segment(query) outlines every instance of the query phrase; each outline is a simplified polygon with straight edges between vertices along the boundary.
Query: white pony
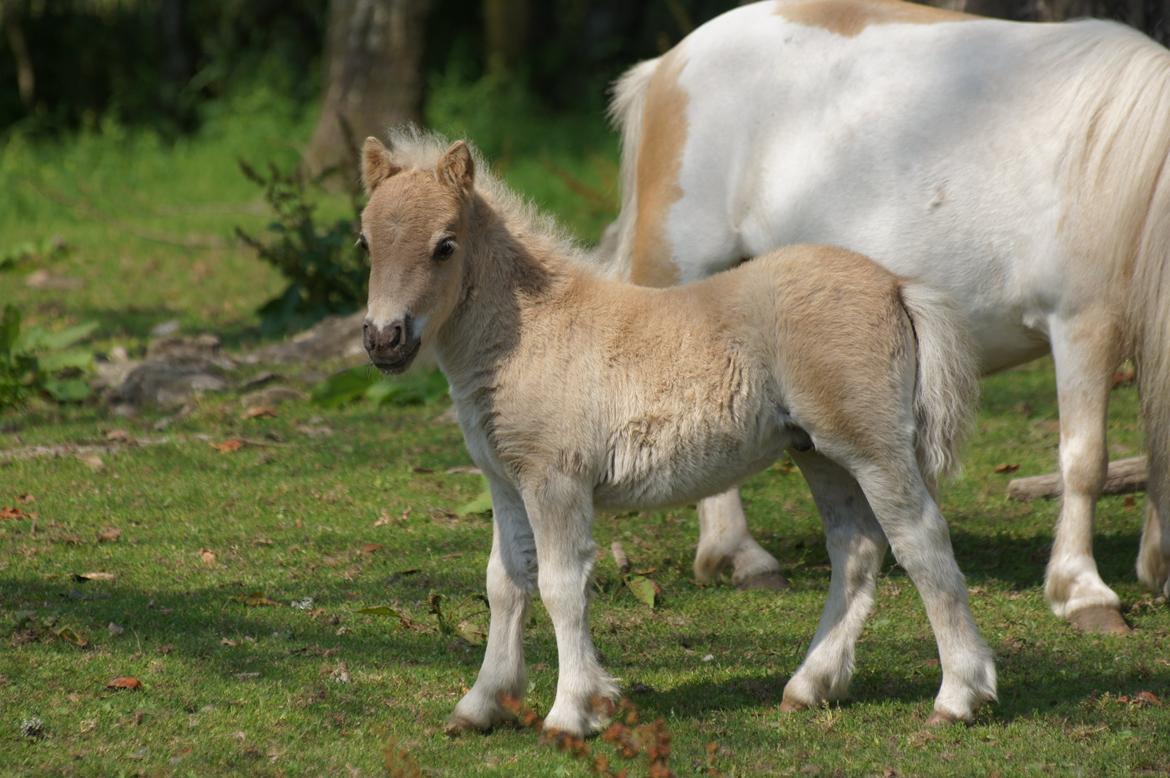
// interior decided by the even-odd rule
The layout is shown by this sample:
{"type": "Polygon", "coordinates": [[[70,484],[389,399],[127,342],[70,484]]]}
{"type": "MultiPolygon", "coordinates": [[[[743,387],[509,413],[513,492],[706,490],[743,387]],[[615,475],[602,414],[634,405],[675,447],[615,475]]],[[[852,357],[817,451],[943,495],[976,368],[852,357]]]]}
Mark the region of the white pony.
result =
{"type": "MultiPolygon", "coordinates": [[[[1106,412],[1112,371],[1128,356],[1137,364],[1149,459],[1148,504],[1137,568],[1142,583],[1170,595],[1170,72],[1170,53],[1138,32],[1104,20],[1035,25],[991,20],[893,0],[769,0],[733,10],[701,26],[663,57],[635,66],[617,84],[613,112],[623,131],[623,209],[600,250],[614,276],[657,287],[698,279],[784,244],[831,243],[865,253],[894,272],[948,292],[966,309],[984,373],[1023,363],[1051,350],[1055,359],[1061,419],[1060,463],[1064,500],[1046,578],[1046,594],[1053,611],[1086,631],[1127,632],[1118,597],[1100,578],[1092,552],[1093,515],[1106,470],[1106,412]]],[[[700,504],[701,537],[694,572],[703,581],[732,564],[737,582],[776,576],[780,566],[748,534],[737,491],[700,504]]]]}
{"type": "Polygon", "coordinates": [[[920,592],[938,644],[943,675],[932,721],[970,720],[979,705],[995,697],[995,664],[970,615],[965,584],[953,555],[946,525],[928,485],[951,464],[977,394],[977,376],[966,326],[950,301],[920,284],[904,281],[860,255],[832,247],[793,246],[702,282],[660,291],[602,278],[557,231],[476,164],[468,147],[408,133],[396,137],[393,153],[371,137],[363,150],[363,181],[371,196],[362,216],[362,239],[372,262],[364,341],[374,364],[393,373],[407,368],[424,343],[431,345],[449,384],[469,451],[491,484],[494,533],[486,580],[491,616],[484,661],[476,683],[455,709],[448,730],[487,729],[508,716],[500,697],[521,697],[527,687],[522,637],[530,595],[537,586],[555,629],[559,666],[556,698],[544,726],[578,736],[597,730],[617,687],[598,662],[587,626],[589,579],[595,556],[592,529],[594,505],[646,507],[697,499],[763,469],[789,448],[812,489],[825,526],[832,567],[829,597],[807,658],[785,687],[782,709],[797,709],[844,696],[853,670],[854,647],[873,602],[875,579],[888,544],[920,592]]]}

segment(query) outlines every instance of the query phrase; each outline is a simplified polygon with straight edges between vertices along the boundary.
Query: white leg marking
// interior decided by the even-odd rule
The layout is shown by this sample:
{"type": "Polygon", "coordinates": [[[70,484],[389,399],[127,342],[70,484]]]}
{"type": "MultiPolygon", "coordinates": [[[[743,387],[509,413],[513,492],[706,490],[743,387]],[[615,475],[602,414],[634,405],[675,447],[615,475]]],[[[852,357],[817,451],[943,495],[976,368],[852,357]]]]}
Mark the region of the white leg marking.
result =
{"type": "Polygon", "coordinates": [[[539,591],[554,627],[558,651],[558,684],[554,703],[544,722],[544,727],[580,737],[599,731],[607,715],[604,703],[618,698],[618,687],[598,663],[588,627],[588,591],[596,547],[591,536],[593,508],[589,490],[565,477],[554,477],[534,494],[526,495],[525,499],[534,532],[539,563],[539,591]]]}
{"type": "Polygon", "coordinates": [[[522,698],[527,684],[523,645],[523,633],[530,596],[535,586],[537,573],[535,544],[523,503],[511,486],[493,479],[491,485],[493,504],[493,542],[487,569],[487,592],[491,611],[489,631],[483,664],[475,684],[457,705],[448,722],[447,730],[450,735],[469,729],[485,730],[512,717],[500,703],[501,694],[522,698]]]}
{"type": "Polygon", "coordinates": [[[853,673],[855,646],[873,604],[876,577],[887,549],[887,542],[871,511],[864,495],[852,477],[840,467],[818,453],[793,455],[811,490],[822,518],[832,567],[830,589],[817,631],[804,662],[785,686],[781,710],[793,710],[816,706],[826,701],[845,697],[853,673]]]}
{"type": "Polygon", "coordinates": [[[783,589],[788,585],[781,572],[779,562],[760,546],[750,534],[738,488],[733,488],[727,491],[700,501],[698,507],[700,538],[694,564],[696,581],[705,584],[713,583],[721,571],[728,566],[732,567],[734,584],[743,588],[783,589]]]}
{"type": "Polygon", "coordinates": [[[1054,613],[1092,631],[1127,631],[1119,613],[1120,599],[1100,578],[1092,549],[1095,506],[1104,482],[1107,468],[1106,433],[1109,378],[1115,365],[1107,350],[1099,345],[1108,330],[1097,321],[1055,319],[1049,324],[1056,371],[1061,428],[1060,465],[1063,481],[1062,506],[1046,576],[1046,596],[1054,613]]]}
{"type": "Polygon", "coordinates": [[[954,558],[947,525],[918,470],[916,462],[909,460],[903,463],[872,463],[853,471],[900,564],[906,571],[920,593],[938,645],[944,680],[934,704],[937,719],[970,721],[981,703],[996,699],[996,673],[992,653],[980,636],[969,608],[966,584],[954,558]]]}

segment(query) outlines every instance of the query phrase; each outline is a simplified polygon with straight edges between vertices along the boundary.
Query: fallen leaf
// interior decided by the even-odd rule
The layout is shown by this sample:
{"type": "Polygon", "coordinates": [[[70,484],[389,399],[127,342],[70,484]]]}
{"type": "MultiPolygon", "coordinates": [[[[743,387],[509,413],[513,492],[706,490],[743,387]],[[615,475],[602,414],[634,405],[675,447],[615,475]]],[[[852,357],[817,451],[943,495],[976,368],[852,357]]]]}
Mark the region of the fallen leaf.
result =
{"type": "Polygon", "coordinates": [[[1133,495],[1127,495],[1123,500],[1124,507],[1128,508],[1132,508],[1136,506],[1136,500],[1133,495]]]}
{"type": "Polygon", "coordinates": [[[70,627],[63,627],[58,629],[53,630],[53,634],[60,639],[84,649],[89,643],[88,639],[70,627]]]}
{"type": "Polygon", "coordinates": [[[384,547],[380,544],[374,543],[368,543],[363,545],[361,549],[362,553],[367,554],[373,554],[382,549],[384,547]]]}
{"type": "Polygon", "coordinates": [[[635,596],[638,599],[652,608],[655,607],[657,596],[660,592],[660,587],[652,580],[644,576],[638,575],[626,577],[625,581],[626,585],[635,596]]]}
{"type": "Polygon", "coordinates": [[[998,474],[1004,474],[1016,472],[1020,466],[1018,463],[1005,463],[998,465],[994,468],[994,472],[998,474]]]}
{"type": "Polygon", "coordinates": [[[10,506],[0,507],[0,520],[19,520],[29,518],[28,514],[19,508],[10,506]]]}
{"type": "Polygon", "coordinates": [[[231,438],[219,443],[212,444],[213,448],[222,453],[227,453],[234,452],[242,448],[245,444],[244,440],[237,438],[231,438]]]}
{"type": "Polygon", "coordinates": [[[34,502],[36,498],[32,494],[26,493],[17,496],[17,502],[23,504],[30,504],[34,502]]]}
{"type": "Polygon", "coordinates": [[[95,454],[89,454],[85,455],[79,455],[78,459],[92,471],[99,472],[103,470],[105,465],[101,457],[100,457],[95,454]]]}
{"type": "Polygon", "coordinates": [[[473,645],[482,645],[486,640],[486,633],[478,626],[467,620],[461,620],[456,627],[456,631],[464,640],[473,645]]]}
{"type": "Polygon", "coordinates": [[[1142,691],[1135,695],[1133,702],[1139,706],[1148,706],[1161,707],[1163,703],[1159,697],[1150,691],[1142,691]]]}
{"type": "Polygon", "coordinates": [[[217,558],[215,553],[208,549],[201,549],[199,553],[203,564],[210,566],[214,566],[217,562],[217,558]]]}
{"type": "Polygon", "coordinates": [[[279,603],[269,598],[261,592],[255,592],[244,595],[243,594],[232,597],[233,601],[239,602],[249,607],[263,607],[278,606],[279,603]]]}
{"type": "Polygon", "coordinates": [[[130,439],[130,434],[125,430],[119,429],[115,429],[109,431],[106,435],[106,440],[113,442],[128,442],[130,439]]]}
{"type": "Polygon", "coordinates": [[[133,691],[140,690],[142,686],[141,682],[135,677],[124,676],[115,678],[106,685],[106,688],[112,690],[124,690],[133,691]]]}
{"type": "Polygon", "coordinates": [[[116,527],[109,527],[100,531],[97,536],[99,542],[115,542],[122,536],[122,531],[116,527]]]}
{"type": "Polygon", "coordinates": [[[80,574],[75,574],[74,579],[79,582],[88,581],[112,581],[116,579],[116,575],[108,572],[87,572],[80,574]]]}
{"type": "Polygon", "coordinates": [[[614,540],[611,545],[611,552],[620,573],[625,574],[630,570],[630,563],[627,555],[620,541],[614,540]]]}
{"type": "Polygon", "coordinates": [[[275,409],[269,406],[254,406],[249,408],[243,413],[242,418],[246,420],[248,419],[267,418],[275,418],[277,414],[275,409]]]}
{"type": "Polygon", "coordinates": [[[404,510],[400,518],[393,518],[387,510],[383,510],[380,514],[378,519],[374,522],[373,527],[379,527],[398,522],[405,522],[409,517],[409,510],[404,510]]]}

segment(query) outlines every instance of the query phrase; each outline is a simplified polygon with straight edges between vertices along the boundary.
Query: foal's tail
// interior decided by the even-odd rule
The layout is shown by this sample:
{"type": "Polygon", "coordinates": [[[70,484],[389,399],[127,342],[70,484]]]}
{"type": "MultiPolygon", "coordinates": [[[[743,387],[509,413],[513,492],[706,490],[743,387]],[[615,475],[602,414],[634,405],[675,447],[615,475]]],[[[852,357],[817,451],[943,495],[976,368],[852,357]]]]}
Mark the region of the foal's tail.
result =
{"type": "Polygon", "coordinates": [[[969,429],[978,398],[979,374],[975,350],[969,334],[969,327],[962,313],[944,293],[918,283],[904,282],[899,289],[900,300],[910,319],[917,348],[917,378],[914,397],[919,461],[926,475],[933,479],[958,470],[959,451],[969,429]]]}

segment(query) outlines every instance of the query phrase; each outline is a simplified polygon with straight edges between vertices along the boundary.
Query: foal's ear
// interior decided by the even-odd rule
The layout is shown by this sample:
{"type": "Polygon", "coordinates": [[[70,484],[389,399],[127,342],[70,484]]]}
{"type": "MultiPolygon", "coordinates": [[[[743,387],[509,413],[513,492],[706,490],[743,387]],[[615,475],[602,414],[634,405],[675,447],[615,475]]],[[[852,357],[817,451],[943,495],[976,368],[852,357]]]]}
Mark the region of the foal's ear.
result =
{"type": "Polygon", "coordinates": [[[452,144],[439,161],[436,167],[436,175],[439,181],[455,188],[463,194],[467,194],[471,192],[474,182],[474,162],[469,148],[465,142],[461,140],[452,144]]]}
{"type": "Polygon", "coordinates": [[[367,137],[363,145],[362,154],[361,174],[363,186],[367,195],[371,193],[382,181],[400,172],[402,168],[392,161],[391,154],[381,141],[374,137],[367,137]]]}

